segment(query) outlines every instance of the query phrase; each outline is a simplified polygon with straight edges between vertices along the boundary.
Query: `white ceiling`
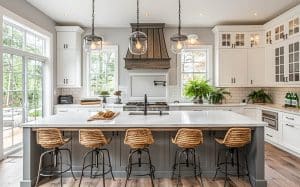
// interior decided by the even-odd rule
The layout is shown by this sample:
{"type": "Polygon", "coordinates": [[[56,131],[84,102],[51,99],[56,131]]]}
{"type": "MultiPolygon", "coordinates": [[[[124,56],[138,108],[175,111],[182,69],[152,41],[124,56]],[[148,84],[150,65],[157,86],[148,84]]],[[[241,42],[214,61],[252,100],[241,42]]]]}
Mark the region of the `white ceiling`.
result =
{"type": "MultiPolygon", "coordinates": [[[[182,25],[188,27],[210,27],[219,24],[257,24],[264,23],[283,12],[300,3],[300,0],[182,0],[182,25]]],[[[92,0],[26,0],[39,9],[54,20],[59,24],[64,24],[68,25],[75,24],[86,27],[90,27],[91,23],[91,5],[92,0]]],[[[95,13],[96,14],[95,23],[97,27],[128,27],[130,22],[136,22],[136,0],[95,0],[96,4],[95,13]]],[[[176,26],[178,21],[177,10],[178,4],[178,0],[140,0],[140,12],[141,22],[161,22],[165,23],[169,26],[176,26]]]]}

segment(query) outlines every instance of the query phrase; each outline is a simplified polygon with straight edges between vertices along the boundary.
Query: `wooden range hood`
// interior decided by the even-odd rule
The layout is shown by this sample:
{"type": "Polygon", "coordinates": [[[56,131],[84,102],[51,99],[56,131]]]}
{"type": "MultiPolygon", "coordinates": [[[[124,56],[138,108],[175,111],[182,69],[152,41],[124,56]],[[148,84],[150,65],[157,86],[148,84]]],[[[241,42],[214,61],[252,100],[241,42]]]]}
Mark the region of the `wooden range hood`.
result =
{"type": "MultiPolygon", "coordinates": [[[[134,55],[130,53],[129,49],[128,49],[126,57],[124,58],[125,62],[125,68],[130,70],[131,69],[169,69],[170,67],[170,58],[167,51],[163,28],[164,30],[165,24],[163,23],[140,23],[139,25],[140,31],[141,31],[147,34],[148,38],[148,48],[146,53],[142,55],[134,55]]],[[[133,31],[137,30],[136,29],[136,24],[131,24],[132,30],[133,31]]]]}

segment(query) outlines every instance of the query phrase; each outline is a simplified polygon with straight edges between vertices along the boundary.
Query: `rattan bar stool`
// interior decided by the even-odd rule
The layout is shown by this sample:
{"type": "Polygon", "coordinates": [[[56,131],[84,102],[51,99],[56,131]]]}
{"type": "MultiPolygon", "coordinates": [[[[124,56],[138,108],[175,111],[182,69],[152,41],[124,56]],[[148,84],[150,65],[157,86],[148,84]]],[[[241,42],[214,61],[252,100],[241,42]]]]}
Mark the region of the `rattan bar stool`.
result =
{"type": "Polygon", "coordinates": [[[134,165],[138,165],[138,167],[142,167],[142,165],[148,165],[149,167],[149,173],[136,175],[134,176],[144,176],[149,175],[151,179],[152,186],[154,186],[154,181],[155,175],[154,177],[155,168],[152,164],[149,149],[149,145],[153,144],[154,140],[150,129],[142,128],[135,128],[133,129],[128,129],[125,136],[124,143],[125,144],[129,145],[130,149],[128,160],[128,164],[126,168],[126,174],[127,174],[126,178],[125,187],[126,187],[128,181],[130,177],[132,172],[132,168],[134,165]],[[146,153],[148,157],[148,162],[142,162],[142,153],[146,153]],[[134,163],[133,164],[132,159],[135,154],[137,154],[138,158],[138,162],[134,163]]]}
{"type": "Polygon", "coordinates": [[[178,169],[176,174],[177,176],[177,186],[179,185],[179,181],[181,177],[181,165],[186,165],[186,167],[193,166],[195,179],[197,179],[197,167],[198,165],[199,174],[201,181],[201,185],[203,186],[202,176],[199,155],[197,161],[196,160],[196,148],[202,144],[203,142],[203,135],[201,130],[197,129],[193,129],[181,128],[183,129],[179,129],[175,137],[171,139],[172,143],[176,144],[180,149],[176,151],[174,164],[173,166],[172,179],[174,178],[176,169],[178,169]],[[185,154],[185,161],[183,162],[181,161],[184,154],[185,154]]]}
{"type": "Polygon", "coordinates": [[[60,184],[62,187],[62,174],[70,170],[73,177],[75,181],[76,179],[73,173],[72,166],[72,159],[71,150],[67,148],[60,148],[71,140],[71,138],[63,138],[61,131],[59,129],[51,128],[42,128],[37,130],[36,139],[37,137],[37,144],[38,144],[43,148],[48,150],[42,153],[40,157],[38,172],[38,174],[35,186],[37,187],[39,182],[40,176],[52,177],[53,176],[60,176],[60,184]],[[69,157],[70,164],[64,164],[62,161],[62,151],[66,151],[69,157]],[[51,159],[51,164],[43,166],[43,159],[48,155],[50,155],[51,159]],[[67,165],[67,168],[63,168],[63,165],[67,165]]]}
{"type": "MultiPolygon", "coordinates": [[[[225,161],[224,162],[220,162],[220,155],[223,150],[219,149],[217,158],[216,173],[215,171],[214,181],[217,176],[218,172],[224,173],[225,175],[225,180],[224,185],[225,187],[228,180],[228,175],[241,177],[240,171],[239,154],[240,149],[244,148],[245,146],[251,142],[251,129],[249,128],[230,128],[227,132],[224,139],[215,138],[215,143],[221,145],[225,146],[225,161]],[[232,167],[236,166],[237,172],[236,174],[232,173],[228,173],[228,164],[231,164],[232,167]],[[236,153],[236,162],[234,162],[234,153],[236,153]],[[220,167],[225,164],[225,170],[220,167]],[[230,154],[230,159],[228,162],[228,158],[230,154]]],[[[243,154],[246,166],[246,174],[243,174],[243,176],[247,176],[251,185],[252,186],[248,168],[247,156],[243,150],[243,154]]]]}
{"type": "Polygon", "coordinates": [[[103,182],[103,187],[105,187],[105,175],[109,173],[111,174],[113,180],[115,180],[113,175],[111,161],[109,151],[108,149],[102,147],[109,144],[111,140],[112,139],[106,139],[106,138],[101,130],[97,129],[83,129],[79,131],[79,143],[86,147],[92,149],[92,150],[86,153],[83,158],[83,165],[80,179],[79,186],[81,185],[82,179],[84,175],[84,170],[89,167],[90,167],[90,177],[93,178],[98,176],[102,176],[103,182]],[[98,174],[97,171],[93,173],[93,168],[99,168],[99,165],[102,165],[102,171],[98,174]],[[86,160],[89,155],[91,155],[91,163],[87,165],[85,165],[86,160]],[[105,160],[105,153],[106,153],[108,161],[106,165],[105,160]],[[101,157],[102,161],[100,164],[99,161],[99,154],[101,157]],[[109,166],[106,169],[105,166],[109,166]]]}

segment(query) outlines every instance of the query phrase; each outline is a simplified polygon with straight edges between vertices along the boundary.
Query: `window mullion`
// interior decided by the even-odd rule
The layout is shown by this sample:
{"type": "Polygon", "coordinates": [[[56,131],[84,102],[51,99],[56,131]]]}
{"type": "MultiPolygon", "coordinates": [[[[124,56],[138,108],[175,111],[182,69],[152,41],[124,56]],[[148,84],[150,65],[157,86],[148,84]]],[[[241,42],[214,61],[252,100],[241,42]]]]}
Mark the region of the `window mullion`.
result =
{"type": "Polygon", "coordinates": [[[23,85],[23,118],[24,122],[27,122],[28,120],[28,99],[27,86],[28,76],[27,78],[28,71],[27,66],[28,58],[26,57],[24,57],[22,58],[23,62],[23,71],[22,75],[23,85]]]}

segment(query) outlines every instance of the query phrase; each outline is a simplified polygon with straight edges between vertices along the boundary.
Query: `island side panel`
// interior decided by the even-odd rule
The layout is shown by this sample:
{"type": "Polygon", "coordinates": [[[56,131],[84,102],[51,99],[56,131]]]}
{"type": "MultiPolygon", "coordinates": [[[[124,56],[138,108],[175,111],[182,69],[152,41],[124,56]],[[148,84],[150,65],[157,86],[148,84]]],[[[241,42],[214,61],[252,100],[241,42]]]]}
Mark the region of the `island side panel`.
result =
{"type": "Polygon", "coordinates": [[[39,158],[41,151],[39,146],[37,145],[36,140],[36,132],[32,131],[32,129],[30,128],[23,128],[23,178],[19,185],[22,187],[32,187],[35,182],[38,170],[39,158]]]}
{"type": "Polygon", "coordinates": [[[248,147],[248,162],[251,179],[252,184],[257,187],[265,187],[267,186],[267,182],[265,179],[265,154],[264,144],[265,146],[264,139],[264,127],[258,127],[253,131],[251,144],[248,147]]]}

